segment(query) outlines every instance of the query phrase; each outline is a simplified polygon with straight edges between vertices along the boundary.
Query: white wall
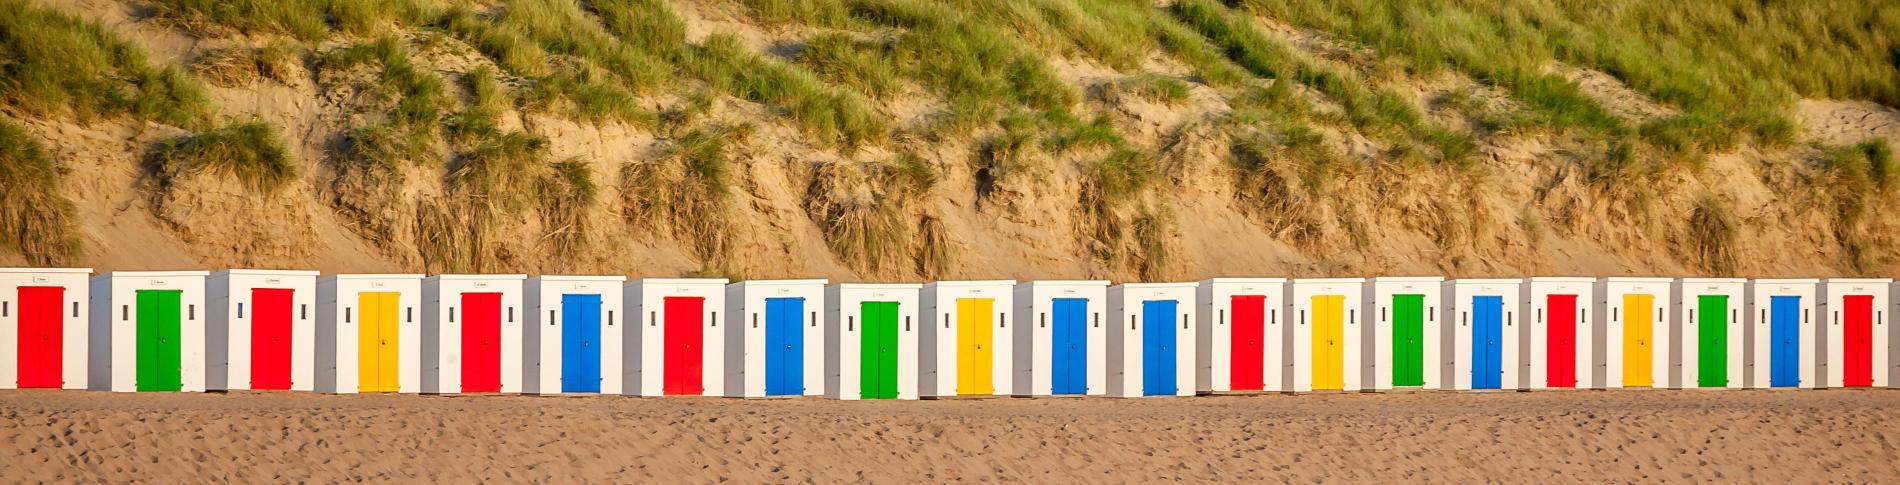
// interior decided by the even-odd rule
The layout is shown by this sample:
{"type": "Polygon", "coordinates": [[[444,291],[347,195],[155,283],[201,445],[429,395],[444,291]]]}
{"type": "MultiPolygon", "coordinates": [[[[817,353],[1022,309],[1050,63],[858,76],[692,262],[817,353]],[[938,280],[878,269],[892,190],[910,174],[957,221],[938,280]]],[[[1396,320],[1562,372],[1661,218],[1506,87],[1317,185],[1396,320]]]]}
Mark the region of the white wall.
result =
{"type": "Polygon", "coordinates": [[[1698,314],[1700,297],[1706,295],[1727,296],[1729,314],[1718,316],[1728,322],[1724,329],[1726,337],[1725,383],[1719,387],[1739,389],[1743,385],[1744,337],[1745,321],[1742,317],[1745,300],[1745,278],[1684,278],[1677,281],[1674,288],[1676,306],[1674,326],[1681,330],[1676,340],[1678,360],[1675,364],[1677,375],[1673,382],[1675,388],[1698,388],[1700,375],[1700,328],[1709,322],[1708,316],[1698,314]]]}
{"type": "Polygon", "coordinates": [[[626,283],[624,296],[632,322],[638,322],[639,330],[626,332],[625,346],[632,354],[627,356],[626,393],[644,396],[660,396],[664,394],[665,309],[664,300],[670,297],[703,298],[701,314],[698,320],[702,323],[700,349],[702,362],[701,379],[703,390],[699,395],[716,396],[721,395],[724,384],[724,334],[717,316],[726,309],[724,302],[726,279],[638,279],[626,283]]]}
{"type": "Polygon", "coordinates": [[[857,400],[862,398],[860,375],[862,339],[862,302],[897,302],[900,329],[897,336],[899,349],[897,375],[898,399],[912,400],[919,399],[917,377],[919,338],[915,325],[921,284],[837,284],[826,287],[826,348],[834,350],[826,355],[825,393],[827,397],[834,399],[857,400]]]}
{"type": "Polygon", "coordinates": [[[727,397],[757,398],[766,396],[766,304],[768,298],[797,298],[803,300],[804,310],[799,327],[803,330],[802,377],[804,389],[801,395],[818,396],[825,394],[825,380],[824,363],[827,350],[821,319],[827,312],[824,292],[828,280],[754,280],[726,285],[726,376],[722,394],[727,397]]]}
{"type": "Polygon", "coordinates": [[[1888,356],[1891,330],[1888,326],[1886,313],[1891,310],[1890,305],[1891,279],[1826,279],[1822,281],[1823,302],[1821,311],[1825,316],[1827,350],[1825,387],[1844,387],[1845,365],[1844,297],[1851,295],[1872,295],[1873,323],[1871,349],[1873,387],[1888,387],[1891,370],[1888,356]]]}
{"type": "Polygon", "coordinates": [[[136,296],[139,290],[180,290],[181,364],[182,392],[205,392],[208,361],[206,346],[205,281],[209,273],[205,271],[157,271],[152,272],[112,272],[93,277],[91,293],[94,297],[92,338],[99,339],[95,345],[90,365],[102,371],[89,384],[93,389],[120,392],[133,392],[137,389],[136,376],[137,366],[136,338],[138,309],[136,296]]]}
{"type": "Polygon", "coordinates": [[[1799,298],[1798,306],[1799,316],[1797,337],[1798,367],[1798,388],[1814,388],[1822,377],[1818,371],[1817,355],[1822,347],[1817,339],[1818,279],[1756,279],[1747,284],[1748,309],[1746,314],[1749,324],[1749,353],[1745,369],[1747,385],[1754,388],[1770,388],[1772,371],[1772,296],[1793,296],[1799,298]]]}
{"type": "Polygon", "coordinates": [[[1290,284],[1285,315],[1293,320],[1292,339],[1288,344],[1292,350],[1292,358],[1289,367],[1292,374],[1292,392],[1313,392],[1313,354],[1312,297],[1341,295],[1343,316],[1342,375],[1343,391],[1360,391],[1364,386],[1362,368],[1365,364],[1361,308],[1362,304],[1364,278],[1316,278],[1312,279],[1296,279],[1290,284]]]}
{"type": "Polygon", "coordinates": [[[1286,325],[1281,324],[1278,314],[1284,305],[1286,279],[1281,278],[1214,278],[1198,282],[1197,291],[1196,374],[1195,388],[1199,392],[1233,392],[1233,370],[1239,363],[1233,353],[1233,296],[1263,296],[1265,307],[1262,311],[1262,355],[1258,363],[1262,369],[1262,392],[1283,391],[1282,364],[1286,325]]]}
{"type": "Polygon", "coordinates": [[[1053,301],[1058,298],[1076,298],[1086,300],[1086,395],[1105,395],[1107,387],[1107,361],[1106,352],[1108,327],[1114,325],[1103,321],[1110,305],[1107,298],[1108,281],[1095,280],[1046,280],[1023,282],[1015,286],[1013,295],[1016,342],[1014,348],[1015,394],[1021,396],[1048,396],[1053,394],[1053,333],[1052,326],[1053,301]]]}
{"type": "Polygon", "coordinates": [[[1396,367],[1393,356],[1394,348],[1393,299],[1394,295],[1409,294],[1422,295],[1422,331],[1423,389],[1444,389],[1443,375],[1449,372],[1445,365],[1443,336],[1444,330],[1439,323],[1443,277],[1379,277],[1368,280],[1364,285],[1367,301],[1363,302],[1365,317],[1372,324],[1364,326],[1365,334],[1360,341],[1371,343],[1373,357],[1371,365],[1367,366],[1362,381],[1372,389],[1381,391],[1394,389],[1393,377],[1396,367]]]}
{"type": "Polygon", "coordinates": [[[1523,388],[1524,360],[1520,353],[1523,334],[1518,315],[1522,279],[1458,279],[1445,282],[1443,286],[1444,307],[1448,313],[1448,328],[1451,336],[1448,340],[1454,343],[1450,357],[1454,365],[1450,381],[1452,389],[1469,390],[1474,388],[1474,367],[1472,358],[1474,350],[1473,299],[1479,296],[1498,296],[1504,302],[1501,315],[1500,374],[1499,388],[1507,390],[1523,388]]]}
{"type": "Polygon", "coordinates": [[[924,397],[940,397],[975,394],[1003,396],[1010,395],[1014,389],[1013,352],[1014,331],[1008,317],[1013,307],[1013,280],[988,281],[941,281],[925,284],[921,289],[920,337],[920,395],[924,397]],[[987,393],[959,389],[959,331],[957,324],[961,317],[957,303],[962,299],[989,299],[992,305],[992,314],[982,318],[991,331],[991,389],[987,393]]]}
{"type": "Polygon", "coordinates": [[[61,320],[59,345],[61,389],[87,389],[90,375],[88,361],[90,322],[90,268],[0,268],[0,302],[5,308],[0,314],[0,389],[14,389],[18,387],[20,346],[36,344],[20,341],[19,318],[21,301],[19,288],[24,287],[62,287],[62,302],[57,306],[61,320]]]}
{"type": "Polygon", "coordinates": [[[1198,284],[1194,283],[1129,283],[1110,287],[1108,295],[1114,309],[1110,313],[1114,327],[1108,334],[1109,381],[1107,395],[1119,397],[1140,397],[1145,395],[1144,368],[1145,356],[1143,327],[1147,325],[1142,302],[1169,300],[1175,301],[1178,315],[1167,319],[1175,333],[1175,396],[1191,396],[1195,394],[1196,366],[1195,344],[1197,303],[1195,299],[1198,284]]]}
{"type": "Polygon", "coordinates": [[[1604,387],[1611,388],[1636,387],[1625,382],[1625,318],[1624,295],[1650,295],[1652,299],[1651,317],[1652,333],[1650,337],[1652,380],[1652,387],[1663,387],[1670,364],[1670,329],[1667,316],[1673,304],[1670,294],[1673,279],[1640,277],[1610,277],[1599,280],[1596,289],[1598,301],[1593,308],[1604,323],[1604,387]]]}
{"type": "Polygon", "coordinates": [[[360,391],[360,348],[361,293],[388,292],[398,294],[398,388],[400,393],[416,393],[421,391],[421,338],[422,274],[342,274],[318,278],[318,295],[316,335],[315,391],[331,393],[356,393],[360,391]]]}
{"type": "Polygon", "coordinates": [[[563,393],[564,333],[568,315],[563,308],[563,296],[568,295],[598,295],[601,301],[600,335],[595,342],[600,351],[600,394],[622,394],[622,382],[618,373],[622,366],[624,315],[622,286],[627,278],[623,276],[567,276],[545,275],[528,278],[522,287],[526,315],[522,332],[522,393],[551,395],[563,393]]]}
{"type": "Polygon", "coordinates": [[[1526,342],[1529,370],[1524,379],[1527,389],[1549,389],[1550,349],[1550,322],[1556,317],[1549,312],[1549,297],[1553,295],[1574,295],[1576,299],[1574,366],[1576,383],[1575,387],[1581,389],[1601,389],[1603,381],[1600,346],[1602,329],[1594,307],[1595,301],[1595,279],[1582,277],[1534,277],[1527,279],[1524,286],[1525,298],[1522,303],[1521,318],[1525,320],[1528,338],[1526,342]]]}
{"type": "Polygon", "coordinates": [[[438,275],[424,279],[422,393],[452,394],[466,392],[462,377],[465,359],[462,351],[466,313],[463,307],[463,295],[470,293],[500,293],[500,361],[501,393],[521,393],[522,355],[522,294],[525,275],[438,275]]]}

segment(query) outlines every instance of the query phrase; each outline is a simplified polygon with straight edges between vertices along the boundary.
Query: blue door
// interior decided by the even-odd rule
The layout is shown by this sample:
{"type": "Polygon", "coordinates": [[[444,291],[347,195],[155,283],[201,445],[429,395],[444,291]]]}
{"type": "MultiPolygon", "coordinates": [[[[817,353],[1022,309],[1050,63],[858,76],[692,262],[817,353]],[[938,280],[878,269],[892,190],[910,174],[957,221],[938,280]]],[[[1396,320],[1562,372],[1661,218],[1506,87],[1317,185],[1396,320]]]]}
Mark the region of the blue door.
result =
{"type": "Polygon", "coordinates": [[[1799,347],[1801,343],[1799,333],[1799,316],[1800,296],[1771,296],[1770,321],[1771,328],[1770,355],[1770,386],[1775,387],[1795,387],[1799,385],[1799,347]]]}
{"type": "Polygon", "coordinates": [[[1143,301],[1142,331],[1144,356],[1143,371],[1144,380],[1143,394],[1148,396],[1171,395],[1176,394],[1176,332],[1172,325],[1176,316],[1177,301],[1172,300],[1143,301]]]}
{"type": "Polygon", "coordinates": [[[766,302],[765,355],[766,395],[800,395],[804,393],[804,371],[802,317],[804,310],[804,298],[767,298],[766,302]]]}
{"type": "Polygon", "coordinates": [[[1502,317],[1503,299],[1499,296],[1474,296],[1472,302],[1472,380],[1472,389],[1501,389],[1502,369],[1501,359],[1502,317]]]}
{"type": "Polygon", "coordinates": [[[1067,394],[1079,395],[1087,393],[1087,346],[1086,319],[1087,299],[1075,298],[1058,298],[1053,300],[1052,355],[1052,369],[1053,373],[1052,394],[1067,394]]]}
{"type": "Polygon", "coordinates": [[[563,294],[561,310],[566,316],[562,330],[562,393],[599,393],[601,381],[600,322],[602,302],[600,294],[563,294]]]}

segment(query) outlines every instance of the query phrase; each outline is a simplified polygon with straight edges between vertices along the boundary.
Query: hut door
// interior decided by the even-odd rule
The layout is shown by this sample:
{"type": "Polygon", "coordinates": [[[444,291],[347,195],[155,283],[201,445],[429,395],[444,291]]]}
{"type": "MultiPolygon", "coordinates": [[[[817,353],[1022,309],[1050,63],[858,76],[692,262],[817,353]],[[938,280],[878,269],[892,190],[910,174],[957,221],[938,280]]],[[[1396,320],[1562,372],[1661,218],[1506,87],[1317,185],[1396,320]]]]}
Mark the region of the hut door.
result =
{"type": "Polygon", "coordinates": [[[1623,343],[1623,382],[1625,387],[1653,387],[1652,361],[1653,357],[1651,345],[1653,323],[1656,316],[1653,305],[1654,296],[1647,294],[1625,294],[1622,301],[1623,343]]]}
{"type": "Polygon", "coordinates": [[[767,298],[766,302],[765,355],[766,395],[800,395],[804,393],[803,329],[800,324],[804,309],[804,298],[767,298]]]}
{"type": "Polygon", "coordinates": [[[1313,320],[1312,339],[1312,388],[1316,390],[1342,390],[1344,369],[1343,353],[1344,335],[1343,329],[1344,299],[1343,295],[1320,295],[1312,297],[1312,314],[1313,320]]]}
{"type": "Polygon", "coordinates": [[[1052,333],[1052,393],[1079,395],[1087,393],[1087,325],[1086,320],[1087,300],[1079,298],[1053,298],[1052,333]]]}
{"type": "Polygon", "coordinates": [[[1152,300],[1143,302],[1142,330],[1143,348],[1143,394],[1148,396],[1173,395],[1177,392],[1176,373],[1177,362],[1176,349],[1176,330],[1173,323],[1177,313],[1177,302],[1173,300],[1152,300]]]}
{"type": "Polygon", "coordinates": [[[1800,334],[1799,330],[1800,296],[1771,296],[1770,343],[1770,387],[1795,387],[1800,384],[1799,363],[1800,334]]]}
{"type": "Polygon", "coordinates": [[[399,385],[400,351],[398,318],[399,292],[364,292],[359,294],[358,312],[359,326],[359,392],[399,392],[399,385]]]}
{"type": "Polygon", "coordinates": [[[135,387],[139,391],[178,391],[182,389],[181,322],[181,290],[137,290],[136,351],[137,358],[135,387]]]}
{"type": "Polygon", "coordinates": [[[1574,388],[1576,384],[1576,351],[1577,295],[1547,295],[1545,314],[1547,340],[1546,359],[1546,386],[1553,388],[1574,388]]]}
{"type": "Polygon", "coordinates": [[[1699,295],[1696,314],[1691,317],[1697,322],[1698,334],[1697,385],[1701,387],[1726,387],[1728,380],[1726,373],[1728,357],[1727,355],[1728,295],[1699,295]]]}
{"type": "Polygon", "coordinates": [[[253,288],[251,292],[250,322],[252,326],[251,337],[251,388],[259,390],[288,390],[291,386],[292,335],[291,310],[294,290],[275,288],[253,288]]]}
{"type": "Polygon", "coordinates": [[[702,344],[703,340],[704,297],[665,297],[663,301],[664,320],[662,324],[664,333],[663,364],[664,393],[668,395],[699,395],[704,393],[702,374],[703,364],[702,344]]]}
{"type": "Polygon", "coordinates": [[[462,293],[460,302],[464,315],[461,346],[462,357],[461,378],[461,393],[499,392],[501,388],[500,369],[501,306],[499,293],[462,293]]]}
{"type": "Polygon", "coordinates": [[[18,297],[17,384],[17,388],[58,388],[63,386],[62,368],[63,322],[61,316],[64,287],[18,287],[18,297]]]}
{"type": "Polygon", "coordinates": [[[1392,296],[1392,355],[1393,365],[1392,386],[1415,387],[1424,385],[1423,329],[1424,311],[1424,296],[1420,294],[1398,294],[1392,296]]]}
{"type": "Polygon", "coordinates": [[[1231,390],[1259,390],[1263,389],[1265,296],[1260,295],[1236,295],[1231,298],[1231,341],[1230,386],[1231,390]]]}
{"type": "Polygon", "coordinates": [[[1502,369],[1501,361],[1502,315],[1503,302],[1501,296],[1473,296],[1471,317],[1472,321],[1472,389],[1501,389],[1502,369]]]}
{"type": "Polygon", "coordinates": [[[1843,386],[1848,387],[1867,387],[1872,385],[1872,362],[1871,358],[1872,346],[1872,295],[1844,295],[1843,299],[1845,308],[1841,315],[1844,320],[1844,357],[1843,386]]]}
{"type": "Polygon", "coordinates": [[[898,302],[863,302],[859,310],[863,319],[861,338],[861,399],[893,399],[897,398],[898,346],[897,338],[898,330],[898,302]]]}
{"type": "Polygon", "coordinates": [[[993,307],[994,300],[989,298],[966,298],[956,300],[957,318],[957,384],[956,393],[960,395],[986,395],[994,393],[993,378],[993,331],[989,321],[994,312],[993,307]]]}
{"type": "Polygon", "coordinates": [[[565,393],[600,393],[602,364],[600,355],[601,329],[600,325],[602,300],[599,294],[563,294],[561,307],[562,341],[561,352],[562,378],[561,391],[565,393]]]}

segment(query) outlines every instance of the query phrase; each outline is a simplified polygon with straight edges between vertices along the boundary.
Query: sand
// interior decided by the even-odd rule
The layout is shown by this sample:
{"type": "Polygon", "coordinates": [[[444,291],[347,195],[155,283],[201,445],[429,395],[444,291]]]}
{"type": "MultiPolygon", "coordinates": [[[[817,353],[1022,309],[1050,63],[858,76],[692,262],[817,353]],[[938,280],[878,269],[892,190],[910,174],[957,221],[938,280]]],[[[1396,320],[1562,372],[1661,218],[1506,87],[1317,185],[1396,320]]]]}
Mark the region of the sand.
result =
{"type": "Polygon", "coordinates": [[[869,480],[875,482],[1032,480],[1038,482],[1271,481],[1589,481],[1874,482],[1900,480],[1892,433],[1900,421],[1900,391],[1587,391],[1477,394],[1443,393],[1238,396],[1146,399],[1006,399],[906,402],[838,402],[808,399],[745,401],[708,398],[339,396],[272,393],[138,395],[61,391],[0,392],[0,481],[26,481],[374,481],[413,480],[752,482],[869,480]]]}

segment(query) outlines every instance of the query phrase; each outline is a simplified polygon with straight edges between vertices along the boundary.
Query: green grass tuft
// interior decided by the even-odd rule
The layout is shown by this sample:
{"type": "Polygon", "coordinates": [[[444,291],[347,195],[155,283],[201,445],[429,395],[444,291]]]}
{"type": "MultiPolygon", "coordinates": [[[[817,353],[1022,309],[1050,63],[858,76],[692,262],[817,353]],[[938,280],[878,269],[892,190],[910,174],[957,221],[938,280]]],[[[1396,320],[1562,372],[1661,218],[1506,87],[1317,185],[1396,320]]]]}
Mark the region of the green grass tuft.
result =
{"type": "Polygon", "coordinates": [[[56,266],[69,263],[79,255],[82,243],[77,230],[76,210],[73,204],[61,194],[64,175],[58,163],[49,156],[41,143],[9,120],[0,119],[0,245],[18,252],[31,264],[38,266],[56,266]]]}
{"type": "Polygon", "coordinates": [[[148,170],[161,191],[168,191],[188,178],[206,175],[234,177],[251,190],[262,193],[274,193],[296,179],[299,171],[284,142],[271,124],[249,120],[161,143],[153,151],[148,162],[148,170]]]}
{"type": "Polygon", "coordinates": [[[737,38],[716,33],[685,57],[688,72],[710,83],[717,89],[744,99],[778,105],[808,133],[825,142],[850,149],[882,140],[889,132],[882,115],[874,112],[865,100],[853,94],[837,91],[824,84],[810,71],[762,57],[746,51],[737,38]]]}
{"type": "Polygon", "coordinates": [[[201,127],[209,121],[210,100],[196,81],[176,68],[162,68],[149,64],[143,52],[92,22],[70,15],[38,8],[22,0],[0,0],[0,102],[37,115],[70,115],[84,122],[117,115],[126,115],[188,128],[201,127]]]}
{"type": "Polygon", "coordinates": [[[720,127],[690,130],[677,139],[667,155],[656,159],[628,163],[621,168],[622,215],[630,224],[663,230],[679,241],[689,244],[700,259],[710,265],[722,265],[730,250],[732,242],[732,202],[728,140],[746,138],[744,130],[720,127]]]}

